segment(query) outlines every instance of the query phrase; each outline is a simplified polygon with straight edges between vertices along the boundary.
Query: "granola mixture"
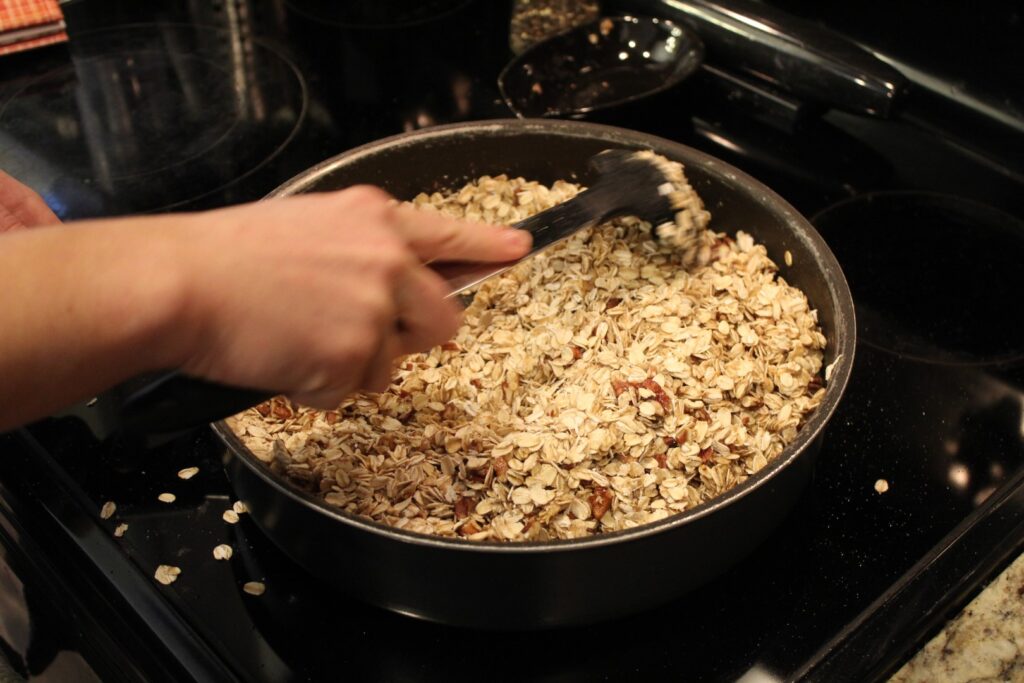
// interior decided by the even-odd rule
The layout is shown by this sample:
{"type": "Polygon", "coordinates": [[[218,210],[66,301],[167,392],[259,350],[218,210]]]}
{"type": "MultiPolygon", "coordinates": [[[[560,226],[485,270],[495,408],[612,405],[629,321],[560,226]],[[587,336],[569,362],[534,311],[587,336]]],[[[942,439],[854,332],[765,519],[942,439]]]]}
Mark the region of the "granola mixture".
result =
{"type": "Polygon", "coordinates": [[[514,54],[519,55],[533,45],[552,36],[580,25],[596,20],[600,13],[599,3],[595,0],[516,0],[512,10],[509,35],[511,48],[514,54]]]}
{"type": "MultiPolygon", "coordinates": [[[[231,425],[254,454],[276,472],[342,510],[406,530],[476,540],[538,540],[579,537],[638,526],[693,508],[742,482],[780,454],[825,395],[821,375],[825,339],[803,293],[781,279],[764,248],[742,231],[731,237],[705,229],[708,216],[694,193],[673,227],[659,227],[660,240],[653,239],[650,225],[628,216],[578,234],[480,286],[454,340],[431,351],[402,359],[387,393],[354,395],[333,412],[298,408],[279,397],[232,418],[231,425]]],[[[522,178],[483,177],[452,193],[416,196],[414,205],[456,216],[510,223],[569,198],[581,188],[561,180],[548,187],[522,178]]]]}

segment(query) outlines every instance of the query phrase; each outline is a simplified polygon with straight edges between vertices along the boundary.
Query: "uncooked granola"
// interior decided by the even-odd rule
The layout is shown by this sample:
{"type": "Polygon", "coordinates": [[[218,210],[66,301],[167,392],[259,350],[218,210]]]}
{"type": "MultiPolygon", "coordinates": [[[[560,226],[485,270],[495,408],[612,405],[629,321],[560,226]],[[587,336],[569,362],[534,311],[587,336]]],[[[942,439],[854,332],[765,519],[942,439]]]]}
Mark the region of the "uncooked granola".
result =
{"type": "Polygon", "coordinates": [[[100,512],[100,518],[104,520],[110,519],[115,513],[117,508],[116,503],[112,501],[106,501],[102,506],[100,512]]]}
{"type": "Polygon", "coordinates": [[[169,585],[176,581],[181,572],[181,568],[174,566],[162,564],[158,566],[155,572],[154,577],[158,582],[164,585],[169,585]]]}
{"type": "Polygon", "coordinates": [[[223,513],[222,518],[224,521],[230,524],[236,524],[239,520],[239,516],[237,512],[232,509],[228,509],[223,513]]]}
{"type": "Polygon", "coordinates": [[[248,594],[255,596],[261,596],[265,591],[265,585],[261,582],[251,581],[245,583],[243,586],[243,591],[248,594]]]}
{"type": "Polygon", "coordinates": [[[198,467],[192,466],[194,467],[188,467],[180,470],[177,474],[178,477],[184,480],[190,479],[200,472],[198,467]]]}
{"type": "Polygon", "coordinates": [[[212,554],[215,559],[220,560],[229,560],[233,554],[233,550],[231,546],[226,544],[219,544],[213,548],[212,554]]]}
{"type": "MultiPolygon", "coordinates": [[[[764,248],[741,230],[732,237],[705,229],[709,217],[692,188],[675,228],[661,229],[656,240],[648,223],[627,216],[581,232],[480,286],[454,339],[426,353],[403,358],[386,393],[353,395],[332,411],[311,410],[278,397],[229,420],[248,448],[275,472],[341,510],[409,531],[479,540],[534,540],[574,538],[647,524],[690,509],[741,483],[780,454],[825,395],[821,373],[825,339],[803,293],[784,282],[764,248]]],[[[481,178],[452,193],[420,194],[413,205],[459,217],[510,224],[571,197],[581,188],[561,180],[547,186],[504,176],[481,178]]]]}

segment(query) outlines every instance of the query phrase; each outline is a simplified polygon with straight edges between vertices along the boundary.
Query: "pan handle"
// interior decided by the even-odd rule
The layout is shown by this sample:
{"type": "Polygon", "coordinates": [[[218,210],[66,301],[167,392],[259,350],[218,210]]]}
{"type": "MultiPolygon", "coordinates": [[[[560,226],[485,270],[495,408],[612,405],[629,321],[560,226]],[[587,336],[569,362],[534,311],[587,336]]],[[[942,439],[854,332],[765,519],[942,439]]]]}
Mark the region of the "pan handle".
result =
{"type": "Polygon", "coordinates": [[[186,375],[179,372],[169,372],[158,376],[130,394],[122,403],[119,410],[120,427],[127,433],[146,435],[170,434],[182,432],[226,418],[271,398],[274,394],[266,391],[228,386],[186,375]]]}

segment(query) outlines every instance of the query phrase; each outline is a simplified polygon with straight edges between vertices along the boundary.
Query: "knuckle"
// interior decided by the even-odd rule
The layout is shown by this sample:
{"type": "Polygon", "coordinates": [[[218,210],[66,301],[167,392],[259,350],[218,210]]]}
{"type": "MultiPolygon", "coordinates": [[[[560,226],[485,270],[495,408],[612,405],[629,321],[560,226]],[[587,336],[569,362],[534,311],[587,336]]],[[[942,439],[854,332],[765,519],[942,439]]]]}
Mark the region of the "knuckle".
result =
{"type": "Polygon", "coordinates": [[[409,264],[408,254],[402,245],[396,241],[385,239],[381,244],[375,256],[376,268],[386,283],[390,284],[395,282],[404,272],[409,264]]]}
{"type": "Polygon", "coordinates": [[[447,222],[439,226],[435,231],[435,239],[439,250],[443,253],[455,252],[464,246],[469,236],[466,231],[460,226],[452,222],[447,222]]]}
{"type": "Polygon", "coordinates": [[[354,185],[342,191],[343,196],[348,200],[362,204],[368,208],[376,205],[382,208],[387,208],[391,197],[387,192],[375,186],[369,185],[354,185]]]}
{"type": "Polygon", "coordinates": [[[442,338],[439,340],[442,342],[451,338],[458,330],[460,325],[460,321],[457,315],[452,312],[441,320],[438,327],[439,334],[442,338]]]}
{"type": "Polygon", "coordinates": [[[378,342],[377,335],[370,332],[365,332],[361,334],[355,334],[345,343],[338,346],[335,350],[331,359],[331,365],[335,368],[337,373],[350,372],[356,367],[363,366],[371,360],[374,354],[374,350],[378,342]]]}
{"type": "Polygon", "coordinates": [[[450,312],[445,312],[437,315],[430,320],[429,325],[423,332],[423,341],[430,347],[440,344],[451,339],[459,329],[459,320],[455,314],[450,312]]]}

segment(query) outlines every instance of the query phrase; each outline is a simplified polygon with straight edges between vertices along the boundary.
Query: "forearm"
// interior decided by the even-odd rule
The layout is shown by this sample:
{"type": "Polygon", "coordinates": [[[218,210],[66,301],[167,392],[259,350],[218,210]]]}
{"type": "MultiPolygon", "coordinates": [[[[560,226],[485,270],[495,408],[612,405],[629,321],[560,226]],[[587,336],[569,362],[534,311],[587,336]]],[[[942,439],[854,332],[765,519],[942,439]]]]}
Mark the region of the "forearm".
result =
{"type": "Polygon", "coordinates": [[[0,430],[41,417],[143,371],[176,365],[184,351],[183,326],[173,324],[182,319],[186,301],[184,276],[177,244],[170,234],[174,216],[132,220],[97,221],[25,231],[0,236],[0,389],[0,430]]]}
{"type": "MultiPolygon", "coordinates": [[[[446,285],[423,261],[504,262],[518,259],[529,249],[529,234],[495,226],[464,223],[430,213],[390,206],[390,197],[375,188],[355,187],[334,193],[318,193],[201,213],[99,221],[0,233],[0,431],[92,396],[126,378],[150,370],[172,367],[215,382],[285,393],[320,407],[334,407],[354,388],[382,389],[387,386],[393,357],[427,349],[452,335],[458,325],[458,307],[448,299],[446,285]]],[[[39,224],[29,216],[22,225],[39,224]]]]}

